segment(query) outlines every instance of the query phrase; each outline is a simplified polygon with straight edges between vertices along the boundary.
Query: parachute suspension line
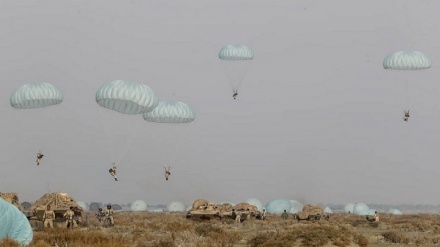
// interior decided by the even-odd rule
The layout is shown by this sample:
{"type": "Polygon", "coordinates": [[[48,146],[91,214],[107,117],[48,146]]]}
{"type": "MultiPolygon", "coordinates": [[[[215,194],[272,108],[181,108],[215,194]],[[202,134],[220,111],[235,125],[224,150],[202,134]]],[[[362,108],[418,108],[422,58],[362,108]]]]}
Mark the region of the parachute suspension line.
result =
{"type": "Polygon", "coordinates": [[[125,145],[124,145],[121,153],[115,162],[116,162],[116,165],[119,165],[121,161],[125,158],[125,156],[127,153],[133,142],[133,141],[135,134],[135,128],[129,128],[129,132],[125,139],[125,145]]]}

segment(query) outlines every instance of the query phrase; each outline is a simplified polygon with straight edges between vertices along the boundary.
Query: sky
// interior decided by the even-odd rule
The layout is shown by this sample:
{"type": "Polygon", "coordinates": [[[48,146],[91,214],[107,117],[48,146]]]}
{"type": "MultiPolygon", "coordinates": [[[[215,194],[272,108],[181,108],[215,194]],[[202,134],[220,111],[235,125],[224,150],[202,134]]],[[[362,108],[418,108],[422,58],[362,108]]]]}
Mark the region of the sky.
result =
{"type": "Polygon", "coordinates": [[[35,201],[47,192],[66,192],[79,201],[97,201],[127,203],[140,199],[151,205],[180,201],[188,205],[200,198],[218,202],[242,202],[255,197],[263,202],[280,198],[294,199],[306,203],[344,203],[357,202],[393,204],[439,204],[439,199],[433,196],[440,185],[439,175],[440,107],[438,80],[439,76],[440,36],[438,30],[440,2],[435,0],[419,1],[288,0],[266,1],[259,0],[165,1],[76,0],[11,1],[0,1],[0,138],[1,161],[0,192],[17,192],[21,201],[35,201]],[[192,105],[197,115],[192,123],[181,125],[148,123],[140,116],[125,115],[102,108],[95,101],[96,90],[104,83],[120,79],[143,83],[152,88],[160,100],[177,100],[192,105]],[[11,93],[22,84],[48,82],[59,88],[64,93],[64,101],[59,105],[33,110],[18,110],[11,107],[9,101],[11,93]],[[217,51],[227,44],[245,44],[253,49],[255,56],[244,73],[238,97],[233,101],[230,83],[217,51]],[[432,59],[431,69],[413,73],[385,71],[381,63],[388,54],[401,50],[419,50],[432,59]],[[113,161],[118,162],[118,183],[107,173],[113,161]],[[40,166],[36,166],[35,157],[40,148],[45,155],[40,166]],[[408,106],[411,110],[411,118],[407,123],[402,120],[403,112],[408,106]],[[170,181],[163,179],[164,165],[171,166],[170,181]]]}

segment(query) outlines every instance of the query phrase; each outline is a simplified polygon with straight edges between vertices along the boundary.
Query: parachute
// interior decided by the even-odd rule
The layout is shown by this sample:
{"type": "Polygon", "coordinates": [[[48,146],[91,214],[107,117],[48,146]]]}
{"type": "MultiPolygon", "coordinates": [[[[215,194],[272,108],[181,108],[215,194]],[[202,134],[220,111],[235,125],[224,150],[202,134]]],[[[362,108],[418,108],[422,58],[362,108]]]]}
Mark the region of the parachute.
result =
{"type": "Polygon", "coordinates": [[[29,109],[42,108],[53,105],[60,104],[63,100],[63,96],[62,92],[53,85],[49,83],[37,83],[35,84],[26,84],[18,88],[14,91],[10,97],[10,104],[13,108],[20,109],[29,109]]]}
{"type": "Polygon", "coordinates": [[[109,162],[115,162],[119,164],[128,151],[136,129],[132,127],[135,120],[132,115],[140,114],[151,111],[157,106],[159,101],[153,90],[146,85],[135,82],[123,80],[115,80],[103,84],[96,92],[95,97],[97,104],[101,106],[98,112],[100,116],[102,128],[107,139],[103,141],[108,152],[109,162]],[[112,114],[115,112],[119,114],[112,114]]]}
{"type": "Polygon", "coordinates": [[[287,199],[274,199],[276,200],[272,200],[266,203],[265,207],[267,212],[269,213],[276,214],[280,214],[284,212],[285,209],[288,212],[290,212],[291,208],[291,201],[287,199]]]}
{"type": "Polygon", "coordinates": [[[131,209],[131,211],[146,211],[147,209],[147,204],[142,200],[137,200],[133,202],[130,207],[131,209]]]}
{"type": "Polygon", "coordinates": [[[10,203],[7,202],[0,197],[0,238],[11,238],[15,240],[21,244],[28,245],[32,241],[33,237],[33,233],[32,228],[28,220],[24,214],[18,210],[18,208],[10,203]]]}
{"type": "Polygon", "coordinates": [[[144,120],[153,122],[164,123],[187,123],[192,122],[195,118],[195,113],[192,108],[188,105],[182,102],[176,101],[162,101],[150,112],[144,113],[143,116],[144,120]]]}
{"type": "Polygon", "coordinates": [[[384,69],[391,70],[420,70],[429,69],[431,66],[431,61],[426,55],[421,52],[417,51],[400,51],[389,54],[384,60],[383,65],[384,69]]]}
{"type": "MultiPolygon", "coordinates": [[[[29,119],[32,119],[32,123],[31,128],[36,130],[36,139],[38,142],[38,149],[46,149],[46,144],[47,140],[44,131],[52,131],[55,126],[56,118],[58,107],[48,107],[61,104],[63,101],[63,94],[58,88],[51,84],[43,82],[41,83],[25,84],[16,89],[10,96],[10,104],[14,109],[23,110],[23,109],[32,111],[22,115],[23,119],[20,120],[20,122],[30,123],[29,119]]],[[[39,163],[40,159],[37,159],[37,166],[39,163]]]]}
{"type": "MultiPolygon", "coordinates": [[[[390,71],[397,71],[395,75],[395,81],[399,80],[399,84],[403,80],[404,92],[404,111],[408,111],[412,106],[413,102],[411,102],[410,98],[409,84],[407,84],[420,78],[420,74],[414,74],[414,71],[428,70],[431,66],[431,59],[421,52],[408,50],[406,51],[400,51],[392,53],[385,57],[383,61],[383,66],[385,70],[390,71]],[[416,76],[415,78],[412,76],[416,76]]],[[[414,95],[414,92],[410,93],[414,95]]]]}
{"type": "Polygon", "coordinates": [[[219,51],[218,56],[221,61],[227,75],[229,79],[230,86],[231,86],[234,93],[237,93],[242,83],[244,77],[249,67],[250,63],[254,58],[254,54],[251,48],[245,45],[226,45],[219,51]]]}
{"type": "Polygon", "coordinates": [[[165,167],[169,167],[169,164],[174,164],[179,158],[179,152],[183,146],[185,146],[184,142],[187,136],[188,132],[187,126],[181,126],[184,124],[194,121],[196,115],[194,111],[190,106],[185,103],[177,101],[170,100],[166,101],[160,101],[157,107],[150,112],[142,114],[145,121],[154,122],[162,124],[170,124],[165,127],[170,131],[166,135],[162,135],[161,139],[168,143],[168,151],[164,157],[162,161],[165,167]]]}
{"type": "Polygon", "coordinates": [[[170,212],[181,212],[185,211],[185,205],[182,203],[178,201],[176,201],[169,203],[167,206],[167,210],[170,212]]]}
{"type": "Polygon", "coordinates": [[[104,84],[96,91],[96,102],[102,107],[122,113],[131,115],[144,113],[152,110],[158,105],[158,99],[152,89],[146,85],[130,81],[116,80],[104,84]]]}
{"type": "Polygon", "coordinates": [[[260,212],[263,208],[263,205],[261,201],[257,199],[253,198],[251,198],[247,200],[246,203],[247,203],[256,207],[257,207],[257,208],[260,212]]]}

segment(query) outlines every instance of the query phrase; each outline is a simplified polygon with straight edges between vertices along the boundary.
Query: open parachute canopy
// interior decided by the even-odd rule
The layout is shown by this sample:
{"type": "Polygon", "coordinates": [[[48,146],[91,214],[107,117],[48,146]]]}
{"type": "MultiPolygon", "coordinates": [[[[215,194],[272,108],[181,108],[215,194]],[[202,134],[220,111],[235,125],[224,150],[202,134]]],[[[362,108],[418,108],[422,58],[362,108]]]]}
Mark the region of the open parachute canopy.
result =
{"type": "Polygon", "coordinates": [[[221,60],[230,60],[234,61],[241,60],[251,60],[254,58],[254,54],[251,48],[245,45],[227,45],[220,50],[218,55],[221,60]]]}
{"type": "Polygon", "coordinates": [[[182,102],[176,101],[161,101],[156,108],[154,108],[151,112],[143,113],[143,117],[146,121],[162,123],[187,123],[192,122],[195,118],[195,113],[192,108],[188,105],[182,102]]]}
{"type": "Polygon", "coordinates": [[[158,105],[158,99],[152,89],[146,85],[130,81],[122,80],[116,80],[104,84],[96,91],[96,101],[100,106],[125,114],[135,115],[136,114],[141,114],[152,110],[158,105]]]}
{"type": "Polygon", "coordinates": [[[15,90],[11,95],[10,100],[10,104],[13,108],[20,109],[28,109],[41,108],[53,105],[60,104],[63,100],[63,95],[61,91],[53,85],[49,83],[36,83],[32,84],[27,84],[23,85],[15,90]]]}
{"type": "Polygon", "coordinates": [[[421,52],[417,51],[400,51],[389,54],[384,60],[383,65],[384,69],[389,70],[420,70],[429,69],[431,66],[431,60],[426,55],[421,52]]]}
{"type": "Polygon", "coordinates": [[[10,238],[15,240],[21,244],[28,245],[32,241],[33,237],[33,233],[32,228],[28,220],[24,214],[20,211],[19,211],[17,207],[12,204],[7,202],[0,197],[0,239],[6,238],[10,238]]]}

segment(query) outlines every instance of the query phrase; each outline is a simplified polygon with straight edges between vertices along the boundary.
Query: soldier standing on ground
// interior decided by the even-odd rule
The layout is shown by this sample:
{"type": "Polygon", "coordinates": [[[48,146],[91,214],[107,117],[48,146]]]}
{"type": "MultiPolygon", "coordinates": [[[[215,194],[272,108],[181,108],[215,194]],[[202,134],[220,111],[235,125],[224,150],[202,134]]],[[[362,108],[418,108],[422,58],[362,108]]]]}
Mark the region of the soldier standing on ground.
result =
{"type": "Polygon", "coordinates": [[[283,220],[287,220],[288,218],[288,214],[285,209],[281,216],[283,219],[283,220]]]}
{"type": "Polygon", "coordinates": [[[261,216],[261,220],[266,220],[266,212],[264,208],[261,216]]]}
{"type": "Polygon", "coordinates": [[[108,216],[110,220],[111,225],[114,225],[114,221],[113,216],[115,213],[110,204],[108,205],[107,206],[107,210],[105,212],[106,216],[108,216]]]}
{"type": "Polygon", "coordinates": [[[235,222],[236,221],[238,223],[242,222],[241,221],[241,213],[240,213],[236,214],[235,222]]]}
{"type": "Polygon", "coordinates": [[[43,216],[44,228],[48,227],[53,228],[53,221],[55,218],[55,214],[53,210],[52,211],[50,205],[47,205],[47,209],[45,211],[43,216]]]}
{"type": "Polygon", "coordinates": [[[69,221],[71,221],[73,225],[73,228],[77,228],[77,224],[74,218],[75,212],[74,214],[73,207],[74,206],[70,206],[69,210],[65,212],[63,216],[66,218],[65,227],[68,228],[69,226],[69,221]]]}

